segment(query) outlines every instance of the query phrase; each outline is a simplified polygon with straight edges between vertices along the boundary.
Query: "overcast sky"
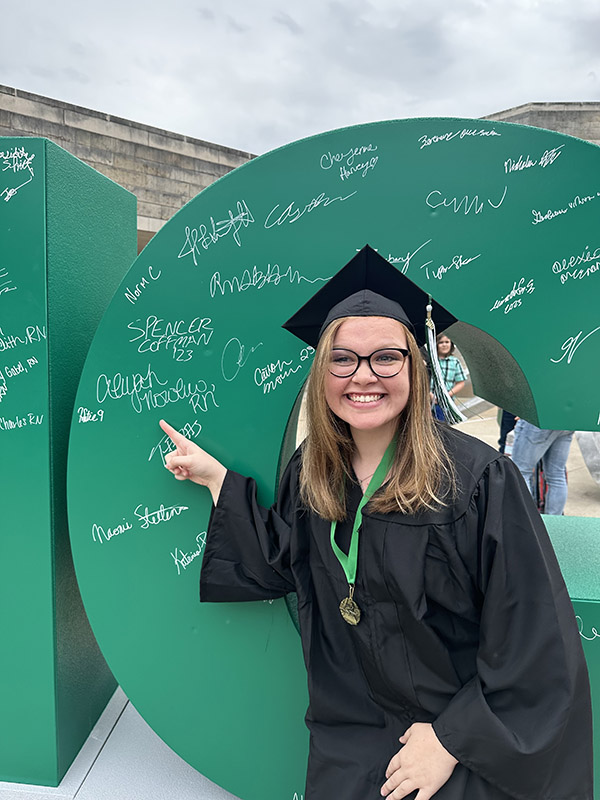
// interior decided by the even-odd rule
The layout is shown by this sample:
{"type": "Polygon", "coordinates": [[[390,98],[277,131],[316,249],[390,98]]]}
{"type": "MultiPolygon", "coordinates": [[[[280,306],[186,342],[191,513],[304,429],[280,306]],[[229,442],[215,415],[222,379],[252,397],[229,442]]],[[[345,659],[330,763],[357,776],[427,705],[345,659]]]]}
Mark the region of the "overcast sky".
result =
{"type": "Polygon", "coordinates": [[[385,119],[425,116],[481,116],[532,101],[600,101],[600,0],[299,0],[296,4],[262,0],[198,0],[102,0],[98,2],[59,0],[4,0],[0,33],[0,83],[150,125],[258,154],[308,135],[343,126],[385,119]]]}

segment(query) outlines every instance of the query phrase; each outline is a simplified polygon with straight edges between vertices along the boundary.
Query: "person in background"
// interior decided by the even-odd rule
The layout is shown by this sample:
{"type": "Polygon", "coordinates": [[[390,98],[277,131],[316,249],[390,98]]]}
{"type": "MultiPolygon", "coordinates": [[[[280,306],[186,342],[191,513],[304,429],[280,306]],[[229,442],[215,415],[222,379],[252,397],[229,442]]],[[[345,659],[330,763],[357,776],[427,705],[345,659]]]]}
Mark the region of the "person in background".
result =
{"type": "Polygon", "coordinates": [[[518,418],[513,414],[505,410],[501,410],[500,431],[500,437],[498,441],[499,448],[499,452],[503,453],[505,452],[507,436],[515,427],[518,418]]]}
{"type": "Polygon", "coordinates": [[[545,513],[551,515],[563,515],[567,497],[567,487],[566,466],[574,431],[541,429],[520,418],[516,424],[513,448],[511,457],[523,476],[533,497],[535,497],[535,465],[542,459],[545,480],[548,487],[545,502],[545,513]]]}
{"type": "MultiPolygon", "coordinates": [[[[466,376],[462,366],[458,358],[453,355],[455,348],[454,343],[444,334],[440,334],[436,338],[438,358],[442,373],[443,378],[450,397],[454,397],[464,386],[466,380],[466,376]]],[[[433,404],[433,413],[436,419],[445,421],[445,415],[435,395],[432,390],[431,395],[431,400],[433,404]]]]}

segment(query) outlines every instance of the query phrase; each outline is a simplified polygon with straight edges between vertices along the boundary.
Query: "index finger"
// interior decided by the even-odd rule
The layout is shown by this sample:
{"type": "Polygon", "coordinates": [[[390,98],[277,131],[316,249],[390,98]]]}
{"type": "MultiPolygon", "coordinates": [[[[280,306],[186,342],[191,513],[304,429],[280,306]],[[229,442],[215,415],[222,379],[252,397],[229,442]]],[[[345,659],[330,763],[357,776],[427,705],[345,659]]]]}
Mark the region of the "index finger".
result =
{"type": "Polygon", "coordinates": [[[169,437],[176,446],[182,445],[188,441],[186,437],[175,429],[168,423],[163,419],[159,420],[159,424],[162,429],[169,437]]]}

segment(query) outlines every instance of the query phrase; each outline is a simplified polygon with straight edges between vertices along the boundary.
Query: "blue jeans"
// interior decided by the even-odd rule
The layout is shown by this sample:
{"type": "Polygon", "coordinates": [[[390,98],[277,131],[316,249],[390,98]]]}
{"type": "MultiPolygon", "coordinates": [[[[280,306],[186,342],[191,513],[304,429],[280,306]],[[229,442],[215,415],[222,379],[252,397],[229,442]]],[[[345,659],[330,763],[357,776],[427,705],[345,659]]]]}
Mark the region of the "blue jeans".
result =
{"type": "Polygon", "coordinates": [[[538,461],[542,459],[545,479],[548,485],[545,507],[545,514],[562,515],[567,497],[566,464],[574,431],[540,429],[520,418],[516,425],[512,459],[522,473],[531,493],[535,498],[535,468],[538,461]]]}

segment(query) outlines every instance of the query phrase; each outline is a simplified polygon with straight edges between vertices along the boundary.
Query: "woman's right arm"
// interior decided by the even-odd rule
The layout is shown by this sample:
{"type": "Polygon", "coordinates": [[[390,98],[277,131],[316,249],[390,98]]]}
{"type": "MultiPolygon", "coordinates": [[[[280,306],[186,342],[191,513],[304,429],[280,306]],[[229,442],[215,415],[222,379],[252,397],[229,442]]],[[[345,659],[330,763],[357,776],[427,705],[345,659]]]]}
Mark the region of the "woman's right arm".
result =
{"type": "Polygon", "coordinates": [[[295,590],[290,547],[291,525],[294,499],[297,493],[290,486],[291,475],[298,475],[289,465],[282,478],[277,502],[270,510],[257,503],[255,481],[228,470],[216,459],[161,420],[160,426],[177,448],[165,457],[166,467],[178,480],[188,480],[209,488],[214,503],[206,539],[201,574],[201,599],[209,601],[230,601],[271,599],[282,596],[295,590]]]}
{"type": "Polygon", "coordinates": [[[212,496],[213,502],[216,507],[227,470],[218,460],[181,434],[165,421],[160,419],[160,426],[177,448],[165,456],[165,466],[174,476],[178,480],[188,480],[208,488],[212,496]]]}

